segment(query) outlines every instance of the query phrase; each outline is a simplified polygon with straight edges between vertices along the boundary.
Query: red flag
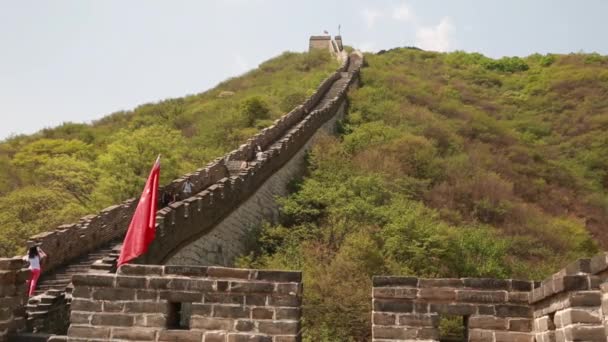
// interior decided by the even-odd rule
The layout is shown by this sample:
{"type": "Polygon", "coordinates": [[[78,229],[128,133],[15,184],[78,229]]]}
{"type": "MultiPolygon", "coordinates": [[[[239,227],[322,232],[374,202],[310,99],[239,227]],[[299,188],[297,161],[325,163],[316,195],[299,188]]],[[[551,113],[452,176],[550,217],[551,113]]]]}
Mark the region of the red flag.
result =
{"type": "Polygon", "coordinates": [[[160,155],[156,161],[151,171],[138,204],[125,237],[117,265],[119,266],[141,255],[147,251],[148,247],[155,237],[155,230],[157,206],[157,196],[159,184],[160,170],[160,155]]]}

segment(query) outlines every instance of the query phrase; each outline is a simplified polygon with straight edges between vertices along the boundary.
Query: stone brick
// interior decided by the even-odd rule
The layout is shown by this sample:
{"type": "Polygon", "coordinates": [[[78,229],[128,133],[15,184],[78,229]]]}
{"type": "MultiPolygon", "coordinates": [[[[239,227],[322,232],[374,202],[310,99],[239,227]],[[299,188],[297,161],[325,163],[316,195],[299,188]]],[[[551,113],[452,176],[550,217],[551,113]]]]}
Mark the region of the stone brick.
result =
{"type": "Polygon", "coordinates": [[[89,324],[91,315],[89,312],[72,311],[70,314],[70,323],[75,324],[89,324]]]}
{"type": "Polygon", "coordinates": [[[385,276],[374,276],[372,279],[373,285],[374,287],[393,286],[399,286],[418,287],[418,278],[414,277],[407,277],[385,276]]]}
{"type": "Polygon", "coordinates": [[[207,272],[208,277],[223,278],[229,278],[246,279],[250,279],[251,270],[247,269],[230,268],[222,267],[208,267],[207,272]]]}
{"type": "Polygon", "coordinates": [[[114,300],[118,301],[133,300],[135,299],[135,290],[131,289],[117,288],[97,288],[93,291],[92,298],[96,300],[114,300]]]}
{"type": "Polygon", "coordinates": [[[243,282],[231,281],[230,284],[230,291],[233,292],[259,293],[272,293],[274,290],[274,284],[266,282],[243,282]]]}
{"type": "Polygon", "coordinates": [[[195,315],[211,317],[212,315],[212,310],[213,306],[211,304],[193,303],[191,306],[191,314],[195,315]]]}
{"type": "Polygon", "coordinates": [[[116,279],[116,285],[117,287],[128,288],[145,288],[146,286],[146,278],[142,277],[126,276],[117,276],[116,279]]]}
{"type": "Polygon", "coordinates": [[[383,339],[406,340],[415,340],[417,333],[417,329],[408,329],[404,327],[395,327],[377,326],[373,326],[372,329],[373,339],[383,339]]]}
{"type": "Polygon", "coordinates": [[[102,287],[113,287],[115,279],[115,274],[74,274],[72,277],[72,281],[75,287],[81,286],[102,287]]]}
{"type": "Polygon", "coordinates": [[[584,309],[570,308],[560,312],[560,317],[562,326],[578,323],[601,324],[601,317],[599,309],[584,309]]]}
{"type": "Polygon", "coordinates": [[[158,298],[158,291],[150,290],[137,290],[136,293],[136,300],[139,301],[154,300],[155,302],[158,298]]]}
{"type": "Polygon", "coordinates": [[[502,279],[480,278],[466,278],[462,280],[464,281],[464,286],[476,289],[483,289],[504,290],[509,290],[510,286],[510,281],[502,279]]]}
{"type": "Polygon", "coordinates": [[[155,341],[156,329],[144,328],[133,327],[131,328],[112,328],[112,339],[119,339],[139,341],[155,341]]]}
{"type": "Polygon", "coordinates": [[[187,330],[160,330],[159,333],[158,342],[201,342],[202,340],[203,332],[199,331],[187,330]]]}
{"type": "Polygon", "coordinates": [[[250,318],[250,309],[242,306],[215,305],[214,304],[213,313],[213,317],[232,318],[250,318]]]}
{"type": "Polygon", "coordinates": [[[204,332],[203,342],[226,342],[227,334],[223,332],[204,332]]]}
{"type": "MultiPolygon", "coordinates": [[[[295,296],[287,296],[273,295],[275,296],[270,296],[266,299],[268,299],[268,305],[273,306],[280,306],[297,307],[301,305],[301,297],[295,296]]],[[[249,303],[249,296],[248,295],[245,302],[249,303]]]]}
{"type": "Polygon", "coordinates": [[[456,299],[456,292],[454,289],[444,288],[422,288],[418,293],[418,298],[422,299],[431,300],[446,300],[451,301],[456,299]]]}
{"type": "Polygon", "coordinates": [[[204,299],[205,303],[211,303],[234,304],[239,304],[244,305],[245,301],[245,297],[241,294],[219,293],[204,293],[204,299]]]}
{"type": "Polygon", "coordinates": [[[235,328],[237,331],[246,332],[253,331],[255,327],[254,322],[255,321],[247,320],[237,320],[235,327],[235,328]]]}
{"type": "Polygon", "coordinates": [[[601,293],[598,291],[578,291],[569,294],[569,301],[571,306],[597,306],[601,305],[601,293]]]}
{"type": "Polygon", "coordinates": [[[381,312],[374,312],[372,315],[372,323],[376,325],[396,325],[396,315],[394,314],[385,313],[381,312]]]}
{"type": "Polygon", "coordinates": [[[590,273],[595,274],[596,274],[605,270],[608,269],[608,254],[606,253],[602,253],[591,258],[590,263],[590,273]]]}
{"type": "Polygon", "coordinates": [[[468,290],[457,290],[456,300],[463,302],[486,303],[497,303],[506,302],[507,298],[507,291],[490,291],[468,290]]]}
{"type": "Polygon", "coordinates": [[[300,323],[296,321],[292,322],[282,321],[258,321],[258,328],[259,332],[263,334],[274,335],[294,335],[299,333],[300,327],[300,323]]]}
{"type": "Polygon", "coordinates": [[[163,267],[161,266],[146,265],[130,264],[124,264],[119,268],[117,273],[127,275],[143,276],[158,275],[162,275],[163,271],[163,267]]]}
{"type": "Polygon", "coordinates": [[[479,305],[478,308],[477,314],[482,315],[495,315],[496,313],[495,309],[493,305],[479,305]]]}
{"type": "Polygon", "coordinates": [[[288,282],[293,282],[300,283],[302,280],[302,272],[288,271],[261,270],[257,270],[255,275],[255,279],[267,281],[288,282]]]}
{"type": "Polygon", "coordinates": [[[252,334],[236,333],[229,333],[228,336],[228,342],[272,342],[272,337],[268,336],[252,334]]]}
{"type": "Polygon", "coordinates": [[[467,304],[449,304],[445,303],[439,304],[440,303],[430,304],[430,311],[443,314],[454,315],[459,315],[463,316],[475,314],[477,311],[477,307],[473,305],[467,304]]]}
{"type": "Polygon", "coordinates": [[[494,342],[494,332],[492,331],[476,329],[470,329],[469,332],[469,342],[494,342]]]}
{"type": "Polygon", "coordinates": [[[92,294],[92,289],[88,287],[80,286],[76,287],[75,287],[72,293],[72,297],[75,298],[79,298],[90,299],[92,294]]]}
{"type": "Polygon", "coordinates": [[[462,287],[464,284],[462,279],[448,278],[432,278],[428,279],[419,279],[419,288],[427,288],[448,287],[456,288],[458,287],[462,287]]]}
{"type": "Polygon", "coordinates": [[[275,336],[274,338],[274,342],[301,342],[302,340],[300,335],[286,335],[284,336],[275,336]]]}
{"type": "Polygon", "coordinates": [[[101,314],[96,313],[92,315],[91,324],[95,326],[134,326],[134,317],[130,315],[123,314],[117,313],[105,313],[101,314]]]}
{"type": "MultiPolygon", "coordinates": [[[[263,294],[249,294],[244,296],[245,304],[248,305],[261,306],[265,306],[267,301],[267,296],[263,294]]],[[[281,296],[281,298],[286,298],[285,300],[281,300],[281,302],[285,302],[296,303],[297,306],[298,304],[298,297],[292,296],[281,296]]],[[[275,304],[271,304],[271,305],[275,305],[278,300],[279,299],[275,300],[275,304]]],[[[295,305],[290,305],[293,306],[295,305]]]]}
{"type": "Polygon", "coordinates": [[[606,340],[605,330],[603,325],[592,326],[580,325],[573,325],[563,328],[566,339],[570,341],[600,341],[605,342],[606,340]]]}
{"type": "Polygon", "coordinates": [[[514,318],[516,319],[509,319],[509,325],[508,330],[512,331],[525,332],[531,332],[533,327],[532,320],[533,319],[518,318],[514,318]]]}
{"type": "Polygon", "coordinates": [[[534,335],[530,333],[512,332],[507,332],[495,331],[495,342],[535,342],[534,335]]]}
{"type": "Polygon", "coordinates": [[[201,266],[192,266],[170,265],[165,265],[164,268],[164,274],[169,275],[177,275],[193,277],[207,277],[207,267],[201,266]]]}
{"type": "Polygon", "coordinates": [[[276,313],[276,320],[299,320],[301,316],[301,309],[299,308],[277,308],[275,309],[276,313]]]}
{"type": "Polygon", "coordinates": [[[471,316],[468,320],[468,324],[469,328],[474,329],[500,330],[507,330],[508,323],[507,319],[503,318],[496,317],[490,316],[471,316]]]}
{"type": "Polygon", "coordinates": [[[280,295],[301,295],[302,293],[302,284],[298,283],[280,283],[276,285],[276,287],[275,292],[279,294],[280,295]]]}
{"type": "Polygon", "coordinates": [[[397,316],[398,325],[404,326],[427,327],[434,327],[438,326],[439,322],[439,316],[436,314],[401,314],[397,316]]]}
{"type": "Polygon", "coordinates": [[[511,279],[511,284],[510,291],[521,292],[528,292],[532,290],[533,288],[533,284],[531,281],[523,280],[511,279]]]}
{"type": "Polygon", "coordinates": [[[569,275],[562,278],[554,279],[553,283],[554,291],[557,292],[568,291],[585,290],[589,290],[589,280],[587,275],[569,275]]]}
{"type": "Polygon", "coordinates": [[[74,311],[88,311],[97,312],[102,310],[102,302],[100,301],[96,301],[79,298],[74,298],[71,303],[71,310],[74,311]]]}
{"type": "Polygon", "coordinates": [[[68,335],[71,338],[76,338],[95,339],[93,338],[102,339],[109,339],[110,335],[110,328],[86,326],[71,325],[68,329],[68,335]]]}
{"type": "Polygon", "coordinates": [[[159,291],[159,298],[162,300],[167,300],[173,302],[202,302],[203,296],[202,292],[180,291],[173,290],[169,291],[159,291]]]}
{"type": "Polygon", "coordinates": [[[507,301],[511,303],[520,303],[525,304],[529,303],[530,296],[530,292],[509,292],[508,295],[507,301]]]}
{"type": "Polygon", "coordinates": [[[421,328],[417,329],[417,340],[428,340],[435,341],[439,340],[440,336],[438,328],[421,328]]]}
{"type": "Polygon", "coordinates": [[[168,303],[164,302],[128,302],[124,304],[125,312],[128,313],[157,313],[168,314],[169,310],[168,303]]]}
{"type": "Polygon", "coordinates": [[[374,299],[373,304],[374,311],[385,312],[398,312],[409,313],[413,311],[413,302],[408,300],[402,300],[398,301],[394,300],[374,299]]]}
{"type": "Polygon", "coordinates": [[[373,298],[389,298],[410,299],[415,299],[418,294],[418,289],[414,288],[377,287],[378,288],[373,288],[373,298]]]}
{"type": "Polygon", "coordinates": [[[124,304],[120,302],[106,301],[102,301],[103,305],[103,312],[122,312],[124,307],[124,304]]]}
{"type": "Polygon", "coordinates": [[[532,316],[531,308],[527,306],[503,304],[500,304],[495,306],[496,311],[496,315],[500,317],[518,317],[531,318],[532,316]]]}
{"type": "Polygon", "coordinates": [[[191,323],[190,325],[192,329],[217,330],[231,331],[234,325],[234,320],[226,318],[212,318],[192,315],[191,318],[191,323]]]}

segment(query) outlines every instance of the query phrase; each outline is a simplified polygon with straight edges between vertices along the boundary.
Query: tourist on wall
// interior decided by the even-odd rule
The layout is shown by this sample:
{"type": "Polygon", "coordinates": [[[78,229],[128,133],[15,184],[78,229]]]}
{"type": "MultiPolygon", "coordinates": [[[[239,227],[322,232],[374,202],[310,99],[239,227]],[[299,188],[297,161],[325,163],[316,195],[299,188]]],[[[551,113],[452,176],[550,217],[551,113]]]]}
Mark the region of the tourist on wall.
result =
{"type": "Polygon", "coordinates": [[[191,197],[193,189],[193,183],[188,179],[187,179],[182,188],[182,192],[183,198],[181,199],[185,199],[191,197]]]}
{"type": "Polygon", "coordinates": [[[41,248],[37,246],[33,246],[29,248],[28,254],[23,259],[29,262],[30,278],[28,281],[27,286],[28,296],[32,296],[36,288],[38,280],[40,276],[41,272],[41,259],[47,256],[45,252],[41,248]]]}

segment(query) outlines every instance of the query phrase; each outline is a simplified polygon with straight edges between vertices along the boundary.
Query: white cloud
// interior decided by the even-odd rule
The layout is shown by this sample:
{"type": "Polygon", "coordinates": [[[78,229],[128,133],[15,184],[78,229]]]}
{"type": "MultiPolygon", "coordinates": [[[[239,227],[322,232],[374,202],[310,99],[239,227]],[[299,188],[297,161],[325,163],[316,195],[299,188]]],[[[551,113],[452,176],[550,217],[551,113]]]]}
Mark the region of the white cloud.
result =
{"type": "Polygon", "coordinates": [[[444,17],[437,26],[429,27],[418,27],[416,30],[416,46],[425,50],[440,51],[442,52],[450,49],[450,38],[453,28],[449,17],[444,17]]]}
{"type": "Polygon", "coordinates": [[[394,8],[392,12],[392,18],[399,21],[411,21],[415,18],[412,12],[409,7],[405,4],[401,4],[400,6],[394,8]]]}
{"type": "Polygon", "coordinates": [[[375,50],[375,44],[372,42],[361,42],[361,43],[356,45],[358,49],[364,52],[374,52],[375,50]]]}
{"type": "Polygon", "coordinates": [[[361,11],[361,15],[362,15],[367,26],[369,30],[370,29],[374,26],[377,19],[383,16],[382,12],[381,12],[377,10],[366,8],[361,11]]]}

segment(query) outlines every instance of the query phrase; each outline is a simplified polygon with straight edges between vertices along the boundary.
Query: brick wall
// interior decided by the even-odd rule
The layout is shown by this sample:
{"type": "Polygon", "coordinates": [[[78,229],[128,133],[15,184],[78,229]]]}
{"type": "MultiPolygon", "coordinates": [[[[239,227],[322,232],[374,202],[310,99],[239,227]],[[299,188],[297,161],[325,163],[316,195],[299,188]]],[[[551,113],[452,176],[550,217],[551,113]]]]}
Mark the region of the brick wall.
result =
{"type": "Polygon", "coordinates": [[[25,283],[29,276],[29,270],[24,268],[25,262],[19,258],[0,258],[0,341],[8,341],[8,334],[23,330],[25,327],[25,312],[24,307],[27,299],[25,283]]]}
{"type": "Polygon", "coordinates": [[[469,341],[530,341],[534,341],[532,331],[532,311],[528,303],[528,296],[533,284],[529,281],[467,278],[461,279],[426,279],[410,277],[382,277],[373,278],[373,298],[372,327],[373,341],[439,341],[439,321],[441,315],[453,315],[466,317],[468,321],[468,333],[469,341]]]}
{"type": "Polygon", "coordinates": [[[300,272],[274,271],[210,267],[123,265],[116,274],[84,274],[75,276],[70,326],[68,333],[69,341],[89,340],[159,341],[236,342],[244,341],[255,342],[284,342],[300,340],[300,326],[302,285],[300,272]],[[182,308],[188,307],[187,314],[182,314],[182,320],[188,328],[172,329],[176,315],[174,303],[183,303],[182,308]]]}

